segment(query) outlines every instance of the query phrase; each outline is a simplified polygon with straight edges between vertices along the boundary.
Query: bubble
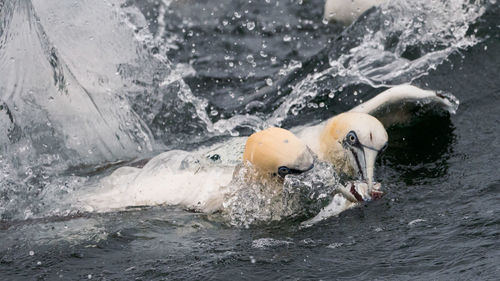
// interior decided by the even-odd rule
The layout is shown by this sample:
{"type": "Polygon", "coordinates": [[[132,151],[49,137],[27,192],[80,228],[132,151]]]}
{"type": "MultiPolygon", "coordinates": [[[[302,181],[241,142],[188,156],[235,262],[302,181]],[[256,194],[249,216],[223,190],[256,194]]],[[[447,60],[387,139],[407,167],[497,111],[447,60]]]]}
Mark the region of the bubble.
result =
{"type": "Polygon", "coordinates": [[[29,251],[29,255],[32,256],[35,254],[34,251],[29,251]]]}
{"type": "Polygon", "coordinates": [[[291,37],[290,35],[286,35],[283,37],[283,41],[286,42],[290,42],[292,38],[291,37]]]}
{"type": "Polygon", "coordinates": [[[267,78],[266,80],[265,78],[265,81],[268,86],[272,86],[273,84],[273,80],[271,78],[267,78]]]}
{"type": "Polygon", "coordinates": [[[255,22],[251,21],[252,22],[248,22],[247,25],[247,29],[249,30],[253,30],[255,27],[255,22]]]}

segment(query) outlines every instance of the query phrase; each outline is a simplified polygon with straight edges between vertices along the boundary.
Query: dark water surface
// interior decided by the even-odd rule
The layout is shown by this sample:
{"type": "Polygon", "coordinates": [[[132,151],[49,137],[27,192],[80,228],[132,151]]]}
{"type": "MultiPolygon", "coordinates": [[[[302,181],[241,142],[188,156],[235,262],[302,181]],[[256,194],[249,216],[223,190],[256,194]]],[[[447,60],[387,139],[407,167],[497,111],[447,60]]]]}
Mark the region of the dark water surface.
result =
{"type": "MultiPolygon", "coordinates": [[[[406,79],[419,87],[453,93],[461,102],[457,114],[450,116],[422,116],[418,124],[389,129],[390,146],[378,161],[377,177],[387,191],[382,199],[348,211],[308,228],[300,229],[298,221],[240,229],[212,222],[203,215],[165,206],[149,207],[114,213],[34,216],[21,219],[3,214],[0,223],[0,280],[208,280],[479,280],[498,280],[500,265],[500,7],[489,4],[485,13],[472,23],[467,32],[481,39],[479,43],[452,52],[446,59],[413,79],[398,76],[386,84],[406,79]]],[[[271,9],[263,4],[244,1],[198,1],[185,6],[173,1],[166,10],[164,42],[168,43],[167,56],[172,62],[190,65],[196,72],[183,78],[193,94],[208,101],[207,111],[213,122],[239,114],[267,118],[285,101],[276,92],[291,87],[315,70],[325,69],[323,55],[314,55],[327,47],[330,58],[342,55],[342,50],[331,45],[351,43],[338,37],[344,28],[339,25],[321,23],[322,1],[279,1],[283,8],[271,9]],[[279,76],[278,72],[293,61],[302,62],[304,69],[279,76]],[[271,86],[262,91],[268,77],[272,79],[271,86]],[[256,26],[248,29],[248,22],[254,22],[256,26]],[[314,61],[319,66],[309,68],[314,61]],[[241,17],[233,15],[237,9],[241,17]]],[[[382,90],[360,82],[348,86],[333,99],[321,94],[308,101],[315,104],[302,107],[299,114],[289,114],[284,121],[284,127],[307,123],[349,108],[359,99],[367,99],[382,90]],[[359,90],[359,96],[350,95],[359,90]]],[[[160,137],[167,146],[186,146],[183,135],[199,135],[202,143],[225,136],[206,133],[198,122],[179,129],[174,137],[160,137]]],[[[152,34],[158,31],[157,19],[161,3],[138,1],[132,5],[138,6],[149,22],[152,34]]],[[[414,60],[427,51],[426,46],[415,45],[401,53],[414,60]]],[[[234,129],[243,134],[251,132],[252,126],[243,125],[234,129]]],[[[157,127],[175,117],[167,116],[165,120],[155,119],[157,127]]],[[[2,201],[17,195],[4,191],[2,201]]],[[[359,33],[352,43],[364,36],[359,33]]]]}

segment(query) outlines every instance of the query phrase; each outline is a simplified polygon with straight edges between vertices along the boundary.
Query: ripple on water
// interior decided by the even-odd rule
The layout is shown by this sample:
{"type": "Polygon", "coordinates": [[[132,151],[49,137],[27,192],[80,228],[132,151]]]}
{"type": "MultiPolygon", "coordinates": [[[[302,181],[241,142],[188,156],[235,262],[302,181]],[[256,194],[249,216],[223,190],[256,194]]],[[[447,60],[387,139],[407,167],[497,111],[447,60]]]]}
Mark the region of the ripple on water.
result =
{"type": "Polygon", "coordinates": [[[252,241],[252,247],[255,248],[261,249],[278,247],[290,245],[294,243],[294,242],[287,240],[282,240],[270,238],[261,238],[252,241]]]}

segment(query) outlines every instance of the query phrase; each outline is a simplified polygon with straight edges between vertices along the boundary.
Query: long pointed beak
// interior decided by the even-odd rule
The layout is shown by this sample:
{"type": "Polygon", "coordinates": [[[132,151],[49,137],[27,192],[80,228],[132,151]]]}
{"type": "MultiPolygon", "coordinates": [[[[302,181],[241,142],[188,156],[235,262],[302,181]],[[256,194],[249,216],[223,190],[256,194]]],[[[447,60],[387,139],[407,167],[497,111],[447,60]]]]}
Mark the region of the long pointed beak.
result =
{"type": "Polygon", "coordinates": [[[371,192],[373,188],[374,180],[374,169],[376,158],[378,154],[378,151],[366,147],[363,149],[364,155],[364,159],[365,161],[364,166],[362,163],[362,170],[363,176],[367,182],[368,186],[368,191],[371,192]]]}

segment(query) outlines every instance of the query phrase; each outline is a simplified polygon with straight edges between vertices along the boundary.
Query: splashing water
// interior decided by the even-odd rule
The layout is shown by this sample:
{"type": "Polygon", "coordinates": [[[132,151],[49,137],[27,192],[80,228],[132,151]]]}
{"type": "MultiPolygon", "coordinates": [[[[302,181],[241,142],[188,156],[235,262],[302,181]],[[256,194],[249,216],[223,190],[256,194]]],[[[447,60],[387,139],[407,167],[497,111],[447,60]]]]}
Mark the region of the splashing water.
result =
{"type": "Polygon", "coordinates": [[[26,218],[44,211],[51,213],[67,213],[59,209],[56,194],[67,194],[86,181],[86,177],[72,176],[82,172],[82,168],[115,161],[151,155],[165,144],[182,137],[182,129],[192,134],[192,128],[199,127],[201,132],[211,128],[210,122],[203,113],[204,104],[196,99],[166,58],[155,54],[142,15],[118,1],[98,1],[53,3],[49,1],[11,1],[5,1],[0,11],[0,16],[3,20],[0,27],[0,112],[1,130],[0,141],[2,173],[0,185],[0,217],[5,219],[15,217],[26,218]]]}
{"type": "Polygon", "coordinates": [[[336,187],[339,183],[339,178],[333,167],[328,163],[316,161],[315,168],[308,172],[298,175],[288,175],[283,183],[281,181],[273,182],[276,179],[271,179],[267,181],[260,181],[249,184],[248,177],[249,168],[242,165],[236,168],[235,175],[232,181],[228,186],[229,190],[223,202],[223,215],[228,222],[232,225],[241,226],[248,226],[254,224],[270,223],[282,220],[300,220],[314,216],[325,206],[329,203],[334,194],[336,187]]]}
{"type": "MultiPolygon", "coordinates": [[[[346,29],[337,40],[332,41],[332,46],[327,52],[328,68],[318,72],[309,74],[295,85],[290,94],[283,98],[278,108],[269,116],[256,122],[262,126],[279,125],[291,115],[298,115],[305,107],[314,104],[314,100],[321,97],[334,98],[336,94],[342,93],[348,85],[366,84],[376,88],[411,82],[420,77],[425,75],[440,64],[451,54],[477,44],[480,40],[468,29],[485,11],[484,3],[477,1],[399,1],[389,1],[380,7],[371,10],[362,18],[346,29]]],[[[233,126],[238,124],[222,121],[218,121],[233,126]]]]}
{"type": "MultiPolygon", "coordinates": [[[[194,95],[183,80],[192,70],[184,71],[170,62],[164,53],[179,47],[179,34],[169,34],[166,20],[172,1],[159,2],[158,24],[155,31],[138,8],[122,0],[54,3],[47,1],[7,0],[0,6],[0,16],[3,20],[0,26],[0,100],[0,218],[7,219],[71,213],[75,210],[58,201],[89,181],[96,181],[95,177],[79,176],[89,166],[92,173],[106,170],[98,164],[151,156],[167,147],[190,147],[215,136],[237,135],[240,128],[260,129],[281,123],[310,105],[315,105],[316,99],[340,92],[347,86],[361,83],[379,87],[410,81],[427,73],[452,53],[476,44],[479,40],[468,28],[485,11],[480,1],[421,1],[417,2],[391,1],[372,11],[345,30],[337,40],[333,40],[329,48],[315,57],[325,56],[328,67],[317,71],[302,69],[304,62],[291,61],[272,74],[267,72],[261,85],[279,89],[265,94],[276,99],[271,108],[258,100],[244,103],[244,115],[237,109],[233,115],[223,111],[208,114],[213,104],[207,98],[194,95]],[[280,79],[302,72],[305,77],[290,85],[292,91],[288,94],[280,85],[280,79]]],[[[276,59],[264,53],[253,55],[253,64],[259,56],[276,63],[276,59]]],[[[249,20],[256,23],[246,32],[259,32],[262,27],[257,20],[249,20]]]]}

